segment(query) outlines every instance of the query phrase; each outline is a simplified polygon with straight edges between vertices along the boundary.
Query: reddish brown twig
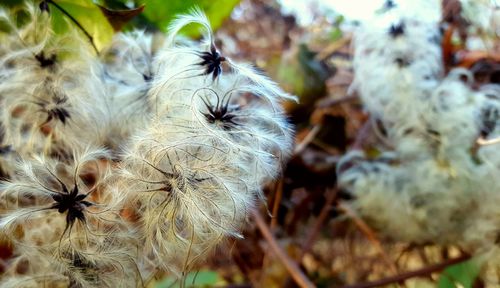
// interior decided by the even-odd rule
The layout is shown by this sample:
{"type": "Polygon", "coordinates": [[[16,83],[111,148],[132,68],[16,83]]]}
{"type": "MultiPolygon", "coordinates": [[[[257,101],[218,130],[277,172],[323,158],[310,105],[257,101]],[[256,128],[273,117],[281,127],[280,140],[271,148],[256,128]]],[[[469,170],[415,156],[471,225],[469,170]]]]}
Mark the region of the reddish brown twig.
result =
{"type": "Polygon", "coordinates": [[[273,201],[273,205],[272,216],[270,227],[273,232],[277,225],[278,216],[278,212],[282,197],[283,191],[283,180],[282,178],[276,183],[275,196],[273,201]]]}
{"type": "Polygon", "coordinates": [[[370,119],[368,119],[363,125],[360,130],[359,130],[355,140],[351,147],[351,149],[356,149],[363,150],[364,145],[367,140],[370,136],[370,134],[372,130],[372,124],[370,119]]]}
{"type": "Polygon", "coordinates": [[[317,54],[315,58],[316,60],[321,61],[326,59],[331,56],[341,48],[349,44],[349,43],[352,39],[352,35],[348,35],[334,42],[329,45],[324,49],[317,54]]]}
{"type": "Polygon", "coordinates": [[[322,101],[316,106],[319,108],[327,108],[344,103],[354,101],[360,98],[359,97],[357,94],[349,94],[344,97],[340,98],[331,99],[327,99],[323,101],[322,101]]]}
{"type": "Polygon", "coordinates": [[[394,283],[398,283],[406,280],[410,278],[427,276],[433,273],[438,272],[443,270],[449,266],[459,263],[463,262],[470,259],[470,255],[463,255],[456,258],[449,259],[441,263],[440,263],[425,267],[421,269],[407,272],[375,281],[344,286],[343,288],[369,288],[378,287],[394,283]]]}
{"type": "Polygon", "coordinates": [[[390,259],[390,258],[384,250],[381,243],[375,233],[356,213],[350,206],[344,203],[340,203],[338,206],[341,210],[353,220],[355,224],[371,243],[381,256],[383,260],[393,273],[398,273],[396,265],[390,259]]]}
{"type": "Polygon", "coordinates": [[[296,145],[294,152],[295,155],[300,154],[310,143],[316,136],[321,129],[321,125],[317,125],[313,127],[301,142],[296,145]]]}
{"type": "Polygon", "coordinates": [[[299,261],[303,258],[305,254],[309,252],[316,239],[323,224],[327,218],[332,207],[333,202],[336,198],[337,193],[337,189],[327,189],[326,194],[326,201],[313,227],[310,231],[302,247],[301,256],[300,254],[299,261]]]}
{"type": "Polygon", "coordinates": [[[271,248],[279,259],[284,265],[296,283],[301,287],[315,287],[315,286],[300,269],[296,262],[294,262],[288,254],[281,248],[272,234],[269,228],[260,214],[256,210],[251,214],[253,214],[253,218],[257,226],[265,239],[269,244],[271,248]]]}

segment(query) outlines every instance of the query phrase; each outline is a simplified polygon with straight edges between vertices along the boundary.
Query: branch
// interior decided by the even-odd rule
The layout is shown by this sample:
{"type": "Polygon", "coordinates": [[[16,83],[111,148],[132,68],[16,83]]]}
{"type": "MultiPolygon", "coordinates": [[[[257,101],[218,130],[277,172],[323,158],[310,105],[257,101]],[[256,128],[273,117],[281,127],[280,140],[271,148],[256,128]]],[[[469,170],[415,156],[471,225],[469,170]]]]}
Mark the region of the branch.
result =
{"type": "Polygon", "coordinates": [[[358,100],[359,100],[359,96],[355,94],[351,94],[340,98],[329,98],[325,100],[320,102],[316,107],[319,108],[327,108],[344,103],[351,102],[358,100]]]}
{"type": "Polygon", "coordinates": [[[319,61],[323,61],[330,57],[331,56],[336,52],[343,47],[347,45],[351,42],[352,38],[352,35],[348,35],[332,43],[325,48],[316,55],[315,59],[319,61]]]}
{"type": "Polygon", "coordinates": [[[351,147],[351,149],[354,149],[363,150],[363,148],[372,131],[372,126],[371,121],[372,120],[368,119],[359,130],[354,142],[351,147]]]}
{"type": "Polygon", "coordinates": [[[275,228],[276,228],[278,219],[278,213],[282,198],[283,192],[283,183],[284,179],[282,178],[276,182],[275,191],[275,196],[273,202],[272,218],[271,221],[270,228],[273,232],[275,228]]]}
{"type": "Polygon", "coordinates": [[[358,228],[366,237],[381,256],[383,260],[393,273],[397,273],[397,267],[395,263],[393,263],[383,248],[381,243],[376,234],[356,213],[350,206],[345,203],[339,203],[338,208],[340,209],[348,216],[354,221],[354,223],[358,228]]]}
{"type": "Polygon", "coordinates": [[[496,137],[498,138],[488,139],[481,138],[477,139],[476,143],[480,146],[485,146],[489,145],[500,144],[500,137],[496,137]]]}
{"type": "Polygon", "coordinates": [[[276,240],[272,234],[269,228],[258,211],[253,211],[253,218],[263,236],[277,256],[284,265],[296,283],[301,287],[305,287],[309,288],[315,286],[300,269],[298,265],[291,258],[278,244],[276,240]]]}
{"type": "Polygon", "coordinates": [[[301,153],[310,143],[317,135],[321,129],[321,125],[315,125],[308,133],[303,140],[299,143],[297,145],[294,150],[293,154],[296,155],[301,153]]]}
{"type": "Polygon", "coordinates": [[[398,283],[413,277],[420,277],[427,276],[433,273],[442,271],[449,266],[463,262],[470,259],[472,257],[468,255],[463,255],[456,258],[449,259],[441,263],[436,264],[429,266],[423,268],[418,270],[406,272],[390,277],[371,282],[367,282],[358,284],[344,286],[341,288],[369,288],[378,287],[394,283],[398,283]]]}
{"type": "Polygon", "coordinates": [[[337,189],[327,188],[326,194],[326,201],[314,225],[310,231],[305,241],[302,246],[302,251],[298,259],[302,260],[305,254],[309,252],[315,241],[318,235],[323,224],[326,220],[332,208],[332,205],[335,200],[338,191],[337,189]]]}

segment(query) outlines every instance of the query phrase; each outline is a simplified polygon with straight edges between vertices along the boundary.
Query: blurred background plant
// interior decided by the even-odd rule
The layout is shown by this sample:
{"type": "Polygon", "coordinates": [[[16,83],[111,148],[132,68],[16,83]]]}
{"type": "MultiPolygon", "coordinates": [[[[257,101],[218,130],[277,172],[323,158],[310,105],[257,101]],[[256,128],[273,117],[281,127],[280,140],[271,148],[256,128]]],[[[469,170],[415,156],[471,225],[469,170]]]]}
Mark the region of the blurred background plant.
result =
{"type": "MultiPolygon", "coordinates": [[[[350,88],[355,76],[353,68],[353,33],[370,14],[380,15],[399,5],[398,1],[379,1],[345,10],[342,1],[284,1],[264,0],[176,1],[119,1],[53,0],[74,17],[94,39],[97,51],[108,44],[116,31],[129,31],[136,28],[159,33],[163,32],[175,15],[188,11],[195,4],[207,14],[215,32],[215,40],[219,49],[232,58],[253,61],[256,66],[264,70],[287,91],[299,97],[299,103],[284,102],[287,115],[296,128],[295,149],[284,173],[265,187],[266,205],[253,215],[243,233],[244,239],[230,240],[196,271],[188,274],[185,282],[186,286],[207,287],[295,287],[299,286],[346,287],[499,287],[498,255],[486,260],[464,249],[461,242],[445,243],[404,240],[384,234],[384,227],[376,227],[357,210],[353,193],[338,186],[336,168],[343,155],[354,149],[363,151],[369,160],[380,156],[387,139],[383,126],[373,120],[372,111],[364,107],[358,90],[350,88]]],[[[441,38],[439,44],[445,74],[457,67],[467,68],[472,74],[471,90],[486,84],[500,84],[499,10],[496,1],[465,1],[443,0],[440,11],[428,11],[440,18],[441,38]],[[484,7],[489,7],[492,12],[486,16],[484,7]]],[[[151,287],[173,287],[180,284],[170,275],[158,275],[151,287]]],[[[61,12],[54,12],[52,25],[57,33],[63,33],[64,29],[61,12]]],[[[0,251],[4,267],[13,253],[11,248],[5,244],[0,251]]],[[[5,0],[1,3],[15,11],[20,3],[14,0],[5,0]]],[[[197,29],[187,29],[185,34],[198,39],[197,29]]],[[[21,12],[17,21],[25,21],[21,12]]]]}

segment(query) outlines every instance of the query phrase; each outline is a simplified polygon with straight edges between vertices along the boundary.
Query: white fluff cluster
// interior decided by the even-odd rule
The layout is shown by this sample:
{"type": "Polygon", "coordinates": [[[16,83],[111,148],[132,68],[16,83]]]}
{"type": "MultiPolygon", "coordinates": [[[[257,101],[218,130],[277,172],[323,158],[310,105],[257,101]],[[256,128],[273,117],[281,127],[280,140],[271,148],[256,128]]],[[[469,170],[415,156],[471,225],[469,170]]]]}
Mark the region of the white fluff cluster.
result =
{"type": "MultiPolygon", "coordinates": [[[[436,22],[405,14],[406,9],[400,8],[394,8],[375,18],[362,27],[355,35],[355,53],[353,62],[355,73],[353,88],[359,91],[365,105],[372,115],[382,120],[387,125],[391,126],[390,133],[403,134],[408,128],[421,124],[420,115],[429,96],[438,84],[443,72],[441,63],[440,36],[436,22]],[[405,118],[404,122],[399,120],[405,118]]],[[[409,10],[414,13],[421,10],[409,10]]]]}
{"type": "MultiPolygon", "coordinates": [[[[3,135],[2,140],[9,148],[6,154],[28,155],[32,153],[66,157],[71,154],[71,147],[80,146],[97,141],[96,133],[92,128],[107,114],[103,111],[105,95],[98,84],[100,80],[95,73],[96,68],[87,49],[87,44],[74,32],[62,37],[54,37],[50,28],[50,19],[47,13],[40,14],[35,7],[30,6],[27,11],[35,20],[20,29],[4,10],[0,14],[0,19],[9,25],[10,33],[2,38],[3,55],[0,60],[0,99],[1,103],[0,116],[3,135]],[[84,144],[80,139],[81,135],[91,135],[84,144]]],[[[13,166],[7,163],[2,169],[6,175],[11,175],[13,166]]]]}
{"type": "Polygon", "coordinates": [[[471,24],[473,29],[480,30],[487,33],[498,34],[500,27],[500,15],[497,10],[499,5],[496,1],[492,0],[462,0],[460,1],[462,8],[462,14],[467,21],[471,24]]]}
{"type": "Polygon", "coordinates": [[[257,198],[263,198],[261,185],[277,176],[292,147],[293,132],[282,111],[280,101],[294,98],[281,90],[277,85],[251,65],[238,63],[220,54],[215,46],[208,19],[197,10],[174,21],[162,44],[158,37],[140,32],[118,35],[99,57],[93,56],[91,47],[78,31],[56,36],[50,29],[50,14],[31,5],[27,9],[32,21],[19,28],[4,10],[0,16],[10,26],[8,33],[0,34],[0,166],[4,180],[0,185],[0,232],[14,247],[15,255],[5,274],[0,277],[0,287],[137,287],[158,271],[169,271],[181,275],[207,256],[226,237],[241,237],[240,230],[257,198]],[[190,42],[176,35],[188,23],[197,23],[204,28],[204,43],[190,42]]]}
{"type": "Polygon", "coordinates": [[[140,231],[146,254],[153,259],[163,259],[159,264],[178,273],[190,268],[195,261],[202,257],[226,236],[240,236],[239,231],[256,197],[261,195],[261,185],[276,176],[284,159],[292,147],[292,133],[280,110],[278,102],[281,98],[290,97],[279,89],[275,84],[249,66],[235,63],[219,54],[213,42],[209,23],[205,16],[198,11],[194,11],[191,15],[179,18],[172,23],[166,42],[153,63],[157,75],[152,82],[149,97],[153,118],[140,133],[134,134],[123,160],[124,169],[123,178],[127,200],[136,203],[142,224],[140,231]],[[183,27],[192,22],[200,24],[206,31],[204,44],[178,44],[176,34],[183,27]]]}
{"type": "Polygon", "coordinates": [[[460,0],[462,10],[461,15],[467,22],[468,26],[467,27],[468,37],[466,43],[464,43],[467,48],[471,50],[486,50],[495,49],[496,41],[500,32],[500,5],[497,1],[491,0],[460,0]]]}
{"type": "Polygon", "coordinates": [[[369,222],[388,236],[405,241],[424,243],[458,244],[470,249],[488,249],[497,244],[500,234],[500,181],[496,180],[500,172],[500,154],[496,145],[482,146],[477,143],[477,139],[491,139],[500,137],[500,88],[493,85],[476,90],[471,89],[472,75],[465,69],[455,69],[444,75],[441,57],[438,22],[409,16],[402,7],[397,7],[361,26],[355,37],[355,55],[354,59],[355,77],[354,84],[371,116],[379,123],[375,128],[384,139],[379,155],[371,157],[360,151],[353,151],[344,156],[338,165],[339,185],[355,195],[354,205],[369,222]]]}

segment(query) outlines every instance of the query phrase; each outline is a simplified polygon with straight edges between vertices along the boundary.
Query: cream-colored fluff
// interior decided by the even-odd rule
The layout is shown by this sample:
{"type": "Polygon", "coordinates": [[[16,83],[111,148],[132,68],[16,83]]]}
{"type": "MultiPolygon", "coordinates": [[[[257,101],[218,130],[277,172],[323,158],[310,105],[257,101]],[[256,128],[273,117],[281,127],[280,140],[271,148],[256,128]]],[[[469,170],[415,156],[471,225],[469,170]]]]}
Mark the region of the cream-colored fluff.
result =
{"type": "Polygon", "coordinates": [[[171,271],[180,276],[207,257],[214,248],[228,237],[241,237],[241,229],[257,200],[263,198],[262,185],[278,175],[292,148],[293,130],[283,113],[280,101],[295,98],[281,90],[277,85],[249,64],[235,62],[228,58],[219,58],[210,69],[204,58],[224,54],[215,47],[209,22],[202,12],[195,10],[174,20],[161,45],[155,42],[155,36],[139,31],[116,35],[111,44],[96,57],[86,39],[76,29],[64,35],[56,35],[50,29],[50,14],[30,5],[27,10],[33,21],[19,28],[4,10],[0,14],[11,26],[11,33],[0,33],[0,150],[0,167],[7,178],[0,184],[0,231],[14,243],[16,255],[12,262],[24,265],[24,273],[18,273],[14,263],[1,278],[0,287],[144,287],[143,281],[158,271],[171,271]],[[176,34],[188,23],[199,23],[203,29],[205,40],[200,43],[186,40],[176,34]]]}

